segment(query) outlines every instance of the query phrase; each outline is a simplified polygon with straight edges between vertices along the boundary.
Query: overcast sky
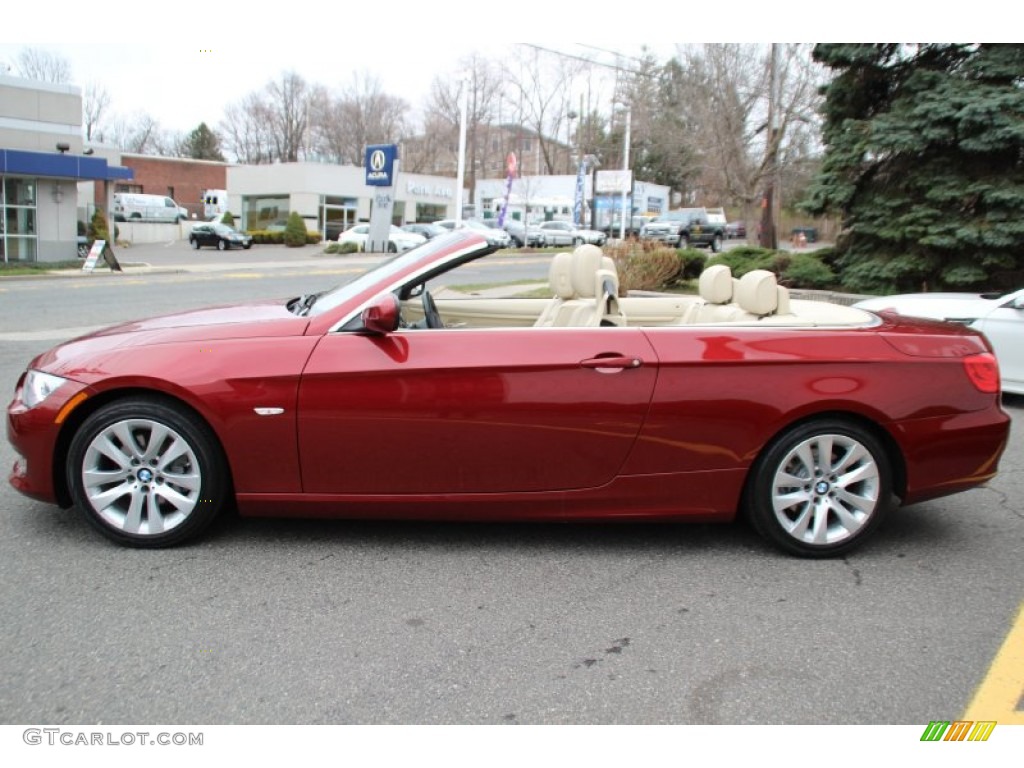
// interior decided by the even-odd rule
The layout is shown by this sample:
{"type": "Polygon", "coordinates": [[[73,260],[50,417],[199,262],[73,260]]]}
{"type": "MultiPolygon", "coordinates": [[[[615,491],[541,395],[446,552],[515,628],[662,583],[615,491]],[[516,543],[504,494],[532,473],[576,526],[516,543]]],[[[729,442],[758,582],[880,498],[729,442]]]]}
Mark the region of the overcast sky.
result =
{"type": "MultiPolygon", "coordinates": [[[[506,3],[454,0],[439,3],[397,2],[270,3],[259,0],[217,5],[176,0],[158,2],[89,4],[76,0],[18,0],[5,6],[0,45],[0,73],[28,46],[60,54],[70,62],[74,85],[101,84],[111,97],[110,114],[128,119],[140,111],[152,115],[164,130],[190,131],[203,121],[216,128],[225,107],[291,70],[311,82],[339,90],[352,83],[355,73],[366,72],[377,78],[385,92],[406,99],[417,112],[435,77],[456,75],[460,61],[474,52],[498,61],[516,44],[503,40],[539,36],[551,41],[536,45],[609,63],[615,62],[610,50],[636,56],[645,44],[663,61],[676,49],[672,42],[614,42],[618,37],[687,39],[691,42],[755,42],[835,39],[878,39],[879,34],[898,37],[902,13],[916,15],[906,37],[919,40],[942,39],[940,23],[950,28],[946,38],[964,39],[971,30],[942,21],[943,0],[932,0],[925,15],[909,9],[894,12],[892,0],[860,0],[838,19],[818,0],[776,0],[770,3],[747,0],[692,4],[655,0],[638,3],[554,3],[549,0],[512,0],[506,3]],[[559,38],[588,39],[589,43],[562,42],[559,38]]],[[[988,40],[999,31],[989,27],[988,40]]]]}

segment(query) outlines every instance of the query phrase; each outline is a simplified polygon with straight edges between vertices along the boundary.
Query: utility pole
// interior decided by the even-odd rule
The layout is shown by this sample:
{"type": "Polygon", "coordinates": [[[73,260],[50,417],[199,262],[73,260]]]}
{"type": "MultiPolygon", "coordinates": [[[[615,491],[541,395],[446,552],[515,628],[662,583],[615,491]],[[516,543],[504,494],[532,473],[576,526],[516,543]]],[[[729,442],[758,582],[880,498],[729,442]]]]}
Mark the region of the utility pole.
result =
{"type": "Polygon", "coordinates": [[[767,139],[767,180],[762,205],[759,244],[762,248],[778,249],[778,236],[776,228],[776,188],[779,176],[778,147],[777,86],[778,72],[778,45],[772,42],[770,58],[767,139]]]}

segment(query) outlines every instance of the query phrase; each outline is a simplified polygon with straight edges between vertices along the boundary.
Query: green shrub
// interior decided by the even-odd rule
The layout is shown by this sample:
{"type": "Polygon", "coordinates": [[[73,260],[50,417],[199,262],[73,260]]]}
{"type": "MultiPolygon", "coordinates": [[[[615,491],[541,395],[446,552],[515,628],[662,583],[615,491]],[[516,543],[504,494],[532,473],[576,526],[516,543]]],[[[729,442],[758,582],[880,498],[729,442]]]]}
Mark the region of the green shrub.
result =
{"type": "Polygon", "coordinates": [[[786,286],[810,289],[822,289],[831,288],[836,285],[836,277],[832,270],[815,253],[792,254],[786,269],[780,273],[780,279],[786,286]]]}
{"type": "Polygon", "coordinates": [[[91,243],[96,240],[102,240],[110,242],[109,226],[105,215],[102,209],[97,208],[90,222],[87,235],[91,243]]]}
{"type": "Polygon", "coordinates": [[[360,251],[359,244],[349,241],[338,244],[338,254],[350,254],[360,251]]]}
{"type": "Polygon", "coordinates": [[[296,211],[292,211],[288,218],[286,226],[283,235],[284,244],[288,247],[301,247],[307,244],[308,240],[308,233],[304,222],[301,216],[296,211]]]}
{"type": "Polygon", "coordinates": [[[775,259],[779,252],[756,247],[742,246],[719,254],[715,258],[714,262],[728,265],[734,277],[738,278],[747,273],[756,269],[766,269],[772,271],[777,271],[775,259]]]}
{"type": "Polygon", "coordinates": [[[339,244],[336,242],[330,242],[323,248],[323,253],[328,255],[335,254],[339,253],[339,244]]]}
{"type": "Polygon", "coordinates": [[[677,254],[680,260],[681,266],[681,271],[679,277],[685,280],[690,280],[699,278],[700,273],[706,268],[708,257],[706,253],[698,249],[692,248],[677,250],[677,254]]]}

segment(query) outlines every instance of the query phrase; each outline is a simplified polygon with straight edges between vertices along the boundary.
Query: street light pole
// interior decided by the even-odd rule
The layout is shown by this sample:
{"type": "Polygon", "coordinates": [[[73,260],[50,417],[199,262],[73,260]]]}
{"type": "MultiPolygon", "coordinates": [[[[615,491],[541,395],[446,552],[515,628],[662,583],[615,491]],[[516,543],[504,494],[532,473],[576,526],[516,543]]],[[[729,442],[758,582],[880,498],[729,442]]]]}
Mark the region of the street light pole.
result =
{"type": "Polygon", "coordinates": [[[463,211],[463,193],[465,170],[465,158],[467,133],[468,93],[468,78],[462,77],[462,89],[460,109],[460,125],[458,159],[457,174],[456,207],[455,217],[456,227],[461,226],[463,211]]]}
{"type": "Polygon", "coordinates": [[[631,137],[631,107],[626,106],[626,126],[624,142],[622,192],[622,202],[620,214],[620,240],[625,240],[626,224],[626,213],[627,199],[629,188],[628,180],[629,172],[629,152],[631,137]]]}

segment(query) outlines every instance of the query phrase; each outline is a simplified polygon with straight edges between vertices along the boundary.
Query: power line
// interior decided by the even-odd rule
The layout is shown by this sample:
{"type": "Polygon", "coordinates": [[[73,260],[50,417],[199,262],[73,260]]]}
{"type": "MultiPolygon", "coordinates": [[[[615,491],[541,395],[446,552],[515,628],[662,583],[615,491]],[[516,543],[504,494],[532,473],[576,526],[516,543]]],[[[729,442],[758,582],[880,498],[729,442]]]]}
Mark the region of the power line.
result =
{"type": "MultiPolygon", "coordinates": [[[[653,73],[647,72],[617,64],[608,64],[594,59],[549,48],[535,44],[525,43],[519,43],[518,45],[529,47],[539,51],[552,54],[560,57],[574,60],[620,72],[624,72],[635,76],[653,78],[657,76],[653,73]]],[[[615,55],[620,55],[608,50],[594,48],[615,55]]],[[[625,57],[631,58],[636,61],[641,61],[635,57],[625,57]]],[[[589,47],[595,48],[592,46],[584,46],[589,47]]]]}

